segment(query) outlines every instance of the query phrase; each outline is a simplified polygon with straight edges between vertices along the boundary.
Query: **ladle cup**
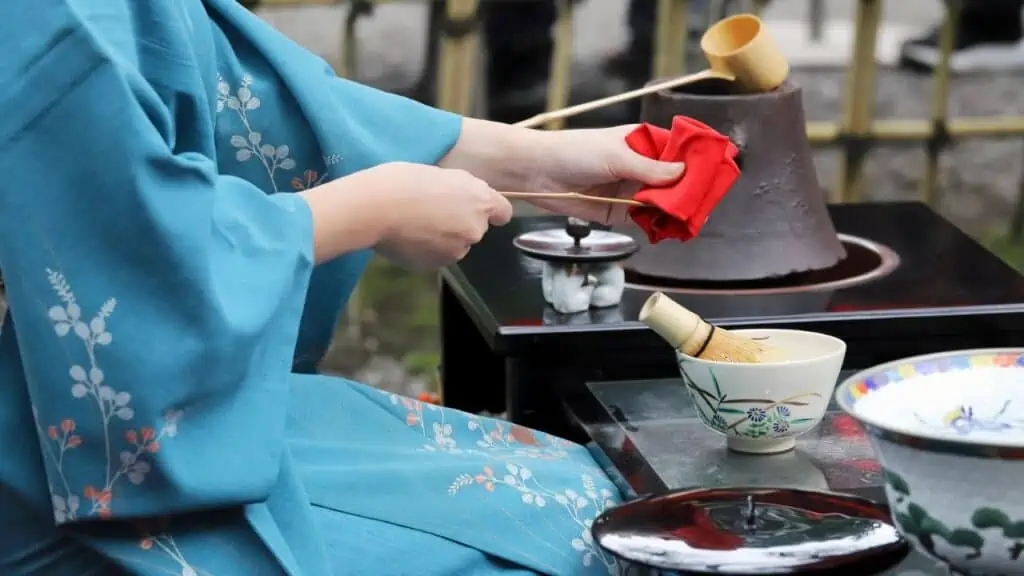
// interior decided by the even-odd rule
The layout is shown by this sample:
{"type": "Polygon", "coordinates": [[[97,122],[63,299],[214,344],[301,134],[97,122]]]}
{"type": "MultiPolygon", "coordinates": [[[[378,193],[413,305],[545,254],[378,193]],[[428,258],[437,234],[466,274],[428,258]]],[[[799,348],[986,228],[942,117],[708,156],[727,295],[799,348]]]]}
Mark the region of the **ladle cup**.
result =
{"type": "Polygon", "coordinates": [[[514,125],[530,128],[623,102],[650,94],[676,88],[708,79],[720,79],[733,82],[735,92],[748,93],[759,93],[772,91],[782,85],[789,73],[789,64],[759,18],[752,14],[740,14],[723,19],[713,25],[702,36],[700,46],[709,64],[709,68],[695,73],[619,94],[540,114],[519,122],[514,125]]]}

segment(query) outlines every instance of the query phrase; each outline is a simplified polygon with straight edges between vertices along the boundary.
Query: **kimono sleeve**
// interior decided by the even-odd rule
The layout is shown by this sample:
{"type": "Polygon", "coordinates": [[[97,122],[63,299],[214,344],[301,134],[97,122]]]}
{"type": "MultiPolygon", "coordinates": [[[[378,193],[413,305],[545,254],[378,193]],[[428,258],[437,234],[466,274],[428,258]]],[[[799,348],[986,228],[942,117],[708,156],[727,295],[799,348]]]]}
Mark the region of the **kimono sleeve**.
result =
{"type": "Polygon", "coordinates": [[[13,321],[22,368],[38,426],[51,488],[70,494],[67,507],[57,512],[58,523],[100,518],[148,517],[233,506],[265,500],[281,468],[290,366],[312,264],[312,222],[308,207],[298,195],[268,196],[243,180],[219,175],[212,160],[201,154],[172,152],[172,114],[137,72],[115,61],[71,14],[44,10],[43,22],[23,49],[6,52],[0,70],[0,101],[7,112],[0,121],[0,259],[13,321]]]}
{"type": "Polygon", "coordinates": [[[338,77],[325,61],[271,27],[235,0],[207,0],[207,4],[216,12],[218,21],[252,44],[287,86],[316,134],[328,165],[339,162],[343,173],[357,172],[387,162],[407,162],[436,165],[455,145],[462,131],[463,116],[431,107],[402,96],[338,77]]]}
{"type": "Polygon", "coordinates": [[[349,154],[348,169],[354,171],[365,169],[383,162],[401,161],[435,165],[455,146],[462,131],[463,117],[454,113],[431,107],[403,96],[391,93],[335,76],[329,70],[324,78],[326,89],[322,92],[331,98],[332,107],[342,118],[334,125],[345,126],[345,135],[360,143],[360,149],[349,154]]]}

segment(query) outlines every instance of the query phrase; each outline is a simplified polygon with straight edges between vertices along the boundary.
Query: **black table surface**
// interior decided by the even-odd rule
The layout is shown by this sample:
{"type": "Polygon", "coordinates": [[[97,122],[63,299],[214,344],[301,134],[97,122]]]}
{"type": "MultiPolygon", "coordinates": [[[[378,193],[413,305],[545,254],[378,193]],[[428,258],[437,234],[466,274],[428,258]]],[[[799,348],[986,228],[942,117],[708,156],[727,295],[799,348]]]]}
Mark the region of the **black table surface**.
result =
{"type": "MultiPolygon", "coordinates": [[[[799,437],[795,451],[771,456],[737,454],[726,449],[724,437],[704,428],[679,378],[672,379],[590,382],[584,391],[567,401],[569,410],[593,441],[591,449],[597,459],[613,466],[621,474],[614,478],[626,494],[657,494],[671,490],[700,487],[709,488],[731,486],[768,486],[846,492],[881,502],[885,501],[880,471],[869,442],[859,425],[833,405],[817,427],[799,437]]],[[[913,552],[898,568],[886,573],[895,576],[938,576],[947,574],[934,561],[913,552]]],[[[853,372],[846,370],[840,379],[853,372]]]]}
{"type": "MultiPolygon", "coordinates": [[[[706,297],[672,296],[712,322],[726,327],[769,326],[808,329],[829,333],[849,341],[874,337],[882,329],[889,338],[950,335],[978,329],[995,332],[1019,330],[1024,309],[1024,278],[979,244],[923,204],[915,202],[834,205],[829,207],[836,229],[842,233],[866,238],[890,247],[900,255],[901,265],[889,275],[869,283],[835,291],[823,303],[821,293],[806,293],[816,312],[778,315],[777,302],[769,296],[729,295],[710,303],[706,297]]],[[[558,346],[568,349],[597,349],[648,348],[662,345],[656,335],[635,319],[650,290],[627,287],[619,307],[582,313],[569,318],[555,314],[544,302],[540,287],[541,263],[521,255],[511,243],[514,237],[530,230],[564,227],[564,217],[516,217],[509,225],[490,231],[463,261],[442,273],[447,286],[455,293],[493,352],[500,354],[527,354],[539,347],[558,346]]]]}

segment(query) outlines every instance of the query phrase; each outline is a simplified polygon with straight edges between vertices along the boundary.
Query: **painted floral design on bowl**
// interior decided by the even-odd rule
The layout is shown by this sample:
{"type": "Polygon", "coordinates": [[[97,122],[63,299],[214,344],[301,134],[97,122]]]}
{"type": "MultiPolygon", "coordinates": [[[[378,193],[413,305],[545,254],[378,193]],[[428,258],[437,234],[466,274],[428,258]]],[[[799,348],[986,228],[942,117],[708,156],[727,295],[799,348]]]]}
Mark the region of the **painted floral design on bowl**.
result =
{"type": "Polygon", "coordinates": [[[774,438],[785,437],[803,432],[805,427],[816,422],[819,418],[794,417],[794,408],[808,406],[812,403],[819,403],[823,401],[822,395],[816,392],[799,393],[780,400],[745,397],[731,397],[724,393],[712,367],[700,366],[681,361],[680,370],[684,384],[690,395],[700,419],[709,428],[723,434],[752,439],[768,437],[774,438]],[[703,388],[688,374],[688,370],[708,370],[712,386],[708,389],[703,388]]]}
{"type": "Polygon", "coordinates": [[[1001,564],[1000,568],[1005,568],[1007,564],[1020,566],[1018,572],[1024,572],[1024,517],[1016,519],[998,505],[977,507],[970,512],[967,525],[949,525],[940,518],[942,512],[931,511],[914,500],[911,485],[904,477],[886,468],[884,472],[887,494],[890,501],[893,518],[902,533],[915,542],[918,547],[932,557],[950,566],[957,568],[960,573],[972,574],[971,570],[986,561],[985,555],[990,556],[989,565],[1001,564]]]}
{"type": "Polygon", "coordinates": [[[1024,448],[1024,354],[1013,351],[972,352],[933,355],[885,365],[860,373],[842,385],[838,394],[838,403],[868,424],[888,432],[921,437],[919,441],[938,440],[978,445],[988,445],[1024,448]]]}
{"type": "Polygon", "coordinates": [[[922,425],[933,428],[944,429],[949,429],[962,436],[969,436],[980,432],[1011,433],[1020,432],[1024,425],[1024,418],[1018,417],[1011,417],[1008,411],[1012,404],[1012,400],[1007,400],[993,413],[982,414],[969,404],[963,404],[941,415],[941,418],[927,417],[915,412],[915,416],[922,425]]]}
{"type": "Polygon", "coordinates": [[[841,383],[835,395],[840,406],[865,427],[885,475],[887,499],[898,527],[919,550],[949,565],[952,574],[974,576],[1001,574],[1024,574],[1024,494],[1018,486],[1024,472],[1024,348],[946,352],[896,361],[862,371],[841,383]]]}

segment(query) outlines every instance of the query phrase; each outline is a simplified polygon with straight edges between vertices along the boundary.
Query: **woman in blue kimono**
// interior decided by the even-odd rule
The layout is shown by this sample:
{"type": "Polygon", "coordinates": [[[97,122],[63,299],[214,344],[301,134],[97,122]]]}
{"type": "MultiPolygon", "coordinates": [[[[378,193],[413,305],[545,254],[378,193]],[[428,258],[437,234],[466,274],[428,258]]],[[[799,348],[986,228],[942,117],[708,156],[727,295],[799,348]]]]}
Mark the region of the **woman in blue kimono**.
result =
{"type": "MultiPolygon", "coordinates": [[[[608,574],[617,566],[591,542],[587,528],[597,513],[619,501],[615,488],[580,446],[514,425],[420,403],[344,380],[312,374],[347,297],[373,250],[404,264],[428,269],[455,262],[488,230],[509,220],[511,207],[494,189],[552,191],[588,189],[611,194],[638,181],[659,184],[679,178],[682,168],[633,155],[622,141],[628,127],[582,132],[545,133],[463,118],[336,78],[323,63],[229,0],[37,0],[0,5],[0,174],[0,268],[5,276],[10,313],[0,335],[0,566],[1,574],[247,576],[608,574]]],[[[605,217],[567,202],[550,206],[591,220],[605,217]]]]}

